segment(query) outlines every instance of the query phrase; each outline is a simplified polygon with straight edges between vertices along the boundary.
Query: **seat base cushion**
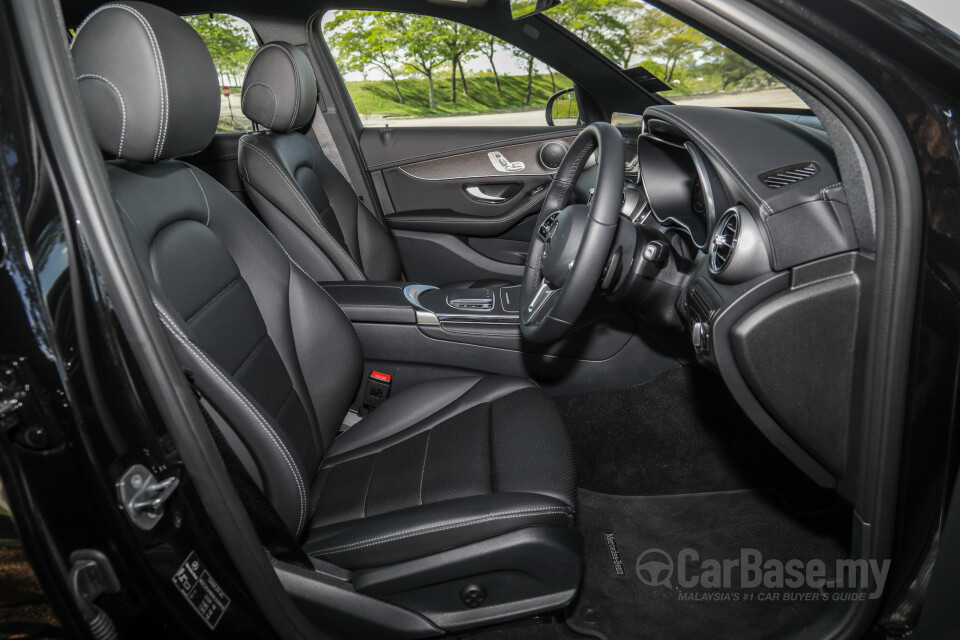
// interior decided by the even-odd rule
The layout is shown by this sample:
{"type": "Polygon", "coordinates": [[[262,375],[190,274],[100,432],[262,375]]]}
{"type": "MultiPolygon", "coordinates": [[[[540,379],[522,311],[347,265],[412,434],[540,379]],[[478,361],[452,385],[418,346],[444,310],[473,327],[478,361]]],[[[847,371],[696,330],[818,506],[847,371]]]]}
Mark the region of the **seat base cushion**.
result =
{"type": "Polygon", "coordinates": [[[316,497],[312,523],[305,540],[306,553],[350,569],[381,566],[422,557],[530,526],[571,526],[575,509],[576,481],[571,447],[559,413],[545,394],[529,381],[508,377],[481,376],[445,379],[417,385],[395,395],[333,442],[321,467],[312,495],[316,497]]]}

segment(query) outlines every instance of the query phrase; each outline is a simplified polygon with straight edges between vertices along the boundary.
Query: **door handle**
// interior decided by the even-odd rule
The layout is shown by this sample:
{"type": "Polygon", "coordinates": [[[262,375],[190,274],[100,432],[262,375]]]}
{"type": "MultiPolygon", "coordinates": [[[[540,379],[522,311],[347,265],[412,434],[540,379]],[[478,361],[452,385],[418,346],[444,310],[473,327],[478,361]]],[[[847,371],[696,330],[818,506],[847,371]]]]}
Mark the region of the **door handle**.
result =
{"type": "Polygon", "coordinates": [[[502,196],[489,195],[483,192],[479,186],[472,186],[464,188],[466,193],[473,198],[484,202],[493,203],[500,203],[505,201],[509,198],[502,196]]]}

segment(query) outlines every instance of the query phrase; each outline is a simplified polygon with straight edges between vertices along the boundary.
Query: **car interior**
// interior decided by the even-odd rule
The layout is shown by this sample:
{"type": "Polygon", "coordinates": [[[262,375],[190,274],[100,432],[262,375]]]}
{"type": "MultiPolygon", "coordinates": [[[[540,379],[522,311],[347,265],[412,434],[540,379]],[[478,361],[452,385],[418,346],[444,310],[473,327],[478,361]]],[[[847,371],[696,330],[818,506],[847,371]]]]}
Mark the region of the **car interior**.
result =
{"type": "Polygon", "coordinates": [[[773,559],[823,560],[831,579],[834,559],[862,557],[871,534],[868,439],[858,408],[867,361],[863,353],[877,225],[857,144],[838,118],[801,85],[787,84],[811,109],[755,110],[672,104],[654,91],[650,74],[626,73],[546,16],[514,20],[507,2],[367,1],[362,7],[441,17],[487,31],[542,60],[572,80],[580,110],[578,123],[536,126],[363,126],[326,44],[320,18],[326,11],[356,6],[349,1],[259,3],[220,0],[195,8],[186,0],[158,5],[129,1],[64,8],[77,87],[121,220],[159,318],[216,434],[304,552],[309,564],[273,561],[280,582],[301,611],[322,630],[356,637],[723,638],[786,637],[840,613],[828,598],[683,602],[671,586],[644,584],[641,563],[649,549],[670,557],[691,547],[703,558],[738,558],[745,547],[773,559]],[[201,11],[221,11],[248,20],[259,42],[242,82],[242,112],[254,124],[248,132],[216,132],[220,110],[217,71],[203,40],[183,18],[201,11]]]}

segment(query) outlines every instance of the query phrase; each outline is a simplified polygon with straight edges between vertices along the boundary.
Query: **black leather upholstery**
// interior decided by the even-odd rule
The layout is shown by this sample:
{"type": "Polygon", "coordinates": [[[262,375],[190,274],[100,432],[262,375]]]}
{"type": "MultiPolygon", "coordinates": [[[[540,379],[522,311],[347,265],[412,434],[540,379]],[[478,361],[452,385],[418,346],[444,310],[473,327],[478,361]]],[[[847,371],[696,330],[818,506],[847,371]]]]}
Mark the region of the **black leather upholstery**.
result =
{"type": "Polygon", "coordinates": [[[262,46],[252,58],[244,81],[242,105],[245,116],[269,130],[248,135],[241,139],[238,161],[249,195],[265,222],[291,254],[315,280],[401,280],[401,267],[399,253],[390,233],[373,212],[360,201],[349,184],[318,147],[297,131],[311,120],[315,109],[317,92],[315,75],[306,54],[286,42],[271,42],[262,46]]]}
{"type": "MultiPolygon", "coordinates": [[[[292,44],[277,41],[264,44],[251,59],[243,85],[242,109],[245,115],[269,131],[250,133],[241,140],[238,160],[241,174],[251,199],[264,221],[294,258],[316,281],[349,280],[402,281],[402,264],[394,239],[385,225],[357,196],[347,181],[319,148],[298,131],[311,120],[316,104],[316,78],[307,56],[292,44]]],[[[453,283],[455,287],[486,286],[503,282],[486,281],[453,283]]]]}
{"type": "Polygon", "coordinates": [[[285,42],[273,42],[262,45],[250,60],[242,89],[242,107],[244,114],[253,121],[274,132],[282,133],[301,128],[311,121],[316,104],[317,90],[316,78],[306,55],[299,49],[285,42]]]}
{"type": "Polygon", "coordinates": [[[246,135],[241,139],[238,158],[241,174],[249,196],[265,222],[291,254],[315,280],[401,280],[401,267],[399,255],[392,237],[374,214],[357,197],[350,186],[319,148],[298,132],[281,133],[259,132],[246,135]]]}
{"type": "Polygon", "coordinates": [[[199,35],[192,29],[177,28],[180,18],[155,6],[139,2],[105,4],[91,13],[81,24],[72,45],[72,53],[82,99],[97,142],[105,153],[140,162],[150,162],[199,152],[208,145],[216,129],[220,106],[217,75],[212,61],[199,35]]]}
{"type": "MultiPolygon", "coordinates": [[[[568,537],[575,506],[575,478],[570,445],[557,411],[543,393],[527,380],[496,377],[470,377],[424,383],[402,391],[337,439],[337,432],[362,380],[362,352],[352,324],[325,291],[293,261],[260,221],[213,178],[176,159],[155,161],[144,145],[149,162],[109,161],[107,173],[144,276],[181,363],[190,372],[226,438],[291,530],[301,537],[309,553],[349,568],[369,568],[406,562],[529,527],[550,527],[568,537]]],[[[136,53],[153,42],[192,42],[190,26],[164,11],[134,4],[146,23],[128,20],[128,5],[113,5],[92,15],[78,36],[73,50],[84,55],[84,75],[115,70],[112,61],[131,47],[136,53]]],[[[179,104],[166,122],[177,143],[160,146],[159,158],[176,149],[200,147],[211,135],[177,119],[179,104]]],[[[556,595],[550,607],[568,602],[579,575],[579,557],[573,554],[564,584],[544,592],[556,595]]],[[[166,67],[167,76],[204,72],[211,58],[205,51],[166,67]]],[[[113,149],[113,124],[95,116],[90,125],[105,151],[113,149]]],[[[211,78],[212,91],[202,90],[190,101],[202,114],[219,99],[211,78]]],[[[154,118],[134,121],[149,133],[127,132],[135,139],[157,144],[154,118]]],[[[145,73],[123,85],[129,89],[155,83],[155,77],[145,73]]],[[[100,106],[101,95],[88,91],[82,95],[88,111],[100,106]]]]}
{"type": "Polygon", "coordinates": [[[530,525],[568,526],[574,509],[576,484],[569,441],[556,427],[561,420],[553,404],[528,380],[494,377],[463,377],[416,385],[391,398],[367,418],[335,440],[321,466],[316,494],[318,501],[305,547],[309,554],[349,568],[378,566],[435,553],[530,525]]]}
{"type": "Polygon", "coordinates": [[[333,298],[352,322],[368,322],[386,324],[416,324],[416,311],[404,295],[405,283],[395,282],[365,282],[361,283],[338,281],[321,283],[326,292],[333,298]]]}

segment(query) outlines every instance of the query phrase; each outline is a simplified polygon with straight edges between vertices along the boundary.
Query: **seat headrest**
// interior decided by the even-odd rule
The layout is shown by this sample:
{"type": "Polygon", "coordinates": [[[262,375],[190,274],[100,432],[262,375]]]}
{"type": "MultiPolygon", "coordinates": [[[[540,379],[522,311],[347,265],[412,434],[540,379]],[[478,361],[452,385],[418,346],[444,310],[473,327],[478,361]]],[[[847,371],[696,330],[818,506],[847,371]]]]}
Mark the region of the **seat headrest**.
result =
{"type": "Polygon", "coordinates": [[[301,50],[286,42],[277,41],[263,44],[251,59],[243,82],[241,105],[244,115],[261,126],[276,132],[285,132],[301,128],[311,120],[316,106],[317,94],[316,78],[308,58],[301,50]]]}
{"type": "Polygon", "coordinates": [[[104,4],[93,11],[80,25],[71,46],[82,101],[97,143],[104,152],[138,162],[150,162],[199,152],[209,144],[216,130],[220,108],[219,82],[211,56],[201,38],[189,24],[169,11],[140,1],[104,4]]]}

